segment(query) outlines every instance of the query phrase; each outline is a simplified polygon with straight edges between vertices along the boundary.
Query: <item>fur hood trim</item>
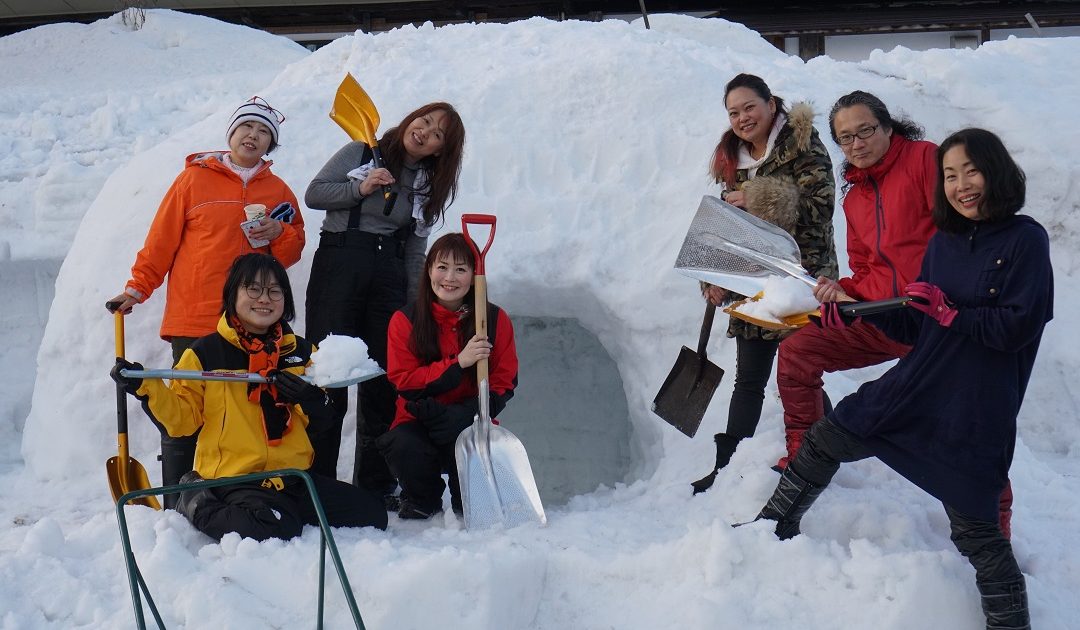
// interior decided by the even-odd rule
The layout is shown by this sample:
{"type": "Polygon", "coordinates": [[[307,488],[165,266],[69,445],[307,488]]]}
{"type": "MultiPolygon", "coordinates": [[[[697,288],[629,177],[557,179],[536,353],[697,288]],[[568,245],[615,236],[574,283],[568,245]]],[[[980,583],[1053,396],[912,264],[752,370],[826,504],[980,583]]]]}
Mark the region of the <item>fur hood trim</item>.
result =
{"type": "Polygon", "coordinates": [[[794,136],[795,144],[798,150],[804,152],[810,149],[811,138],[813,129],[813,123],[815,116],[814,112],[809,103],[804,102],[793,104],[788,115],[788,123],[792,128],[794,136]]]}
{"type": "Polygon", "coordinates": [[[790,233],[794,230],[798,216],[799,190],[795,183],[784,177],[766,176],[759,176],[745,182],[742,189],[744,193],[747,212],[763,220],[773,224],[790,233]]]}

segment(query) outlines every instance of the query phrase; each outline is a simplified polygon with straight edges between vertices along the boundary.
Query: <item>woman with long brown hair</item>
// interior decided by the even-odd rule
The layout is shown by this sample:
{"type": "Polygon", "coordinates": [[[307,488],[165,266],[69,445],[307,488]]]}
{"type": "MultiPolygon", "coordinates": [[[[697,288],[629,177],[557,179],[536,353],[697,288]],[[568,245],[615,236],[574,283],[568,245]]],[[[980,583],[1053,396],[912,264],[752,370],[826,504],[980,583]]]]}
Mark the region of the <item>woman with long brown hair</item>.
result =
{"type": "MultiPolygon", "coordinates": [[[[391,316],[415,294],[414,284],[421,274],[428,235],[456,196],[465,136],[462,119],[450,103],[433,102],[414,110],[378,140],[385,164],[375,167],[372,148],[362,142],[351,142],[339,150],[322,168],[306,190],[305,201],[310,208],[326,211],[307,289],[306,336],[317,344],[330,334],[358,337],[366,342],[371,357],[386,368],[386,333],[391,316]],[[387,185],[392,190],[389,204],[381,193],[387,185]]],[[[356,452],[352,482],[385,495],[389,509],[394,509],[396,484],[374,442],[387,430],[394,416],[394,392],[385,376],[360,384],[357,399],[356,452]]],[[[342,426],[348,405],[346,389],[330,392],[336,409],[335,421],[327,431],[313,436],[316,456],[313,469],[335,478],[342,426]]]]}

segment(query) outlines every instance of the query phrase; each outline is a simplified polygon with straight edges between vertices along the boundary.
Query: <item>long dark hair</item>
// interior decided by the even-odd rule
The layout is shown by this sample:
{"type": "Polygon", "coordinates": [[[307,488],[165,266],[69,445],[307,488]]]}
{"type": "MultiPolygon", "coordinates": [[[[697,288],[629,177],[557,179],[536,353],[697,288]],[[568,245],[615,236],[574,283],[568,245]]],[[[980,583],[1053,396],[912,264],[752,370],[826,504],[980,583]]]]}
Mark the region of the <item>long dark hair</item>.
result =
{"type": "MultiPolygon", "coordinates": [[[[722,136],[715,149],[710,169],[710,174],[716,183],[723,181],[729,186],[734,184],[736,176],[739,146],[742,141],[734,132],[733,128],[729,128],[722,136]]],[[[726,112],[727,98],[731,91],[738,88],[747,88],[753,91],[767,103],[771,100],[776,104],[776,115],[782,113],[787,114],[786,106],[782,98],[773,95],[770,89],[763,79],[755,75],[744,73],[739,73],[726,84],[724,94],[724,106],[726,112]]]]}
{"type": "Polygon", "coordinates": [[[829,119],[830,133],[833,141],[839,144],[838,136],[835,130],[835,117],[840,110],[858,105],[866,106],[881,127],[883,132],[889,130],[909,140],[921,140],[925,136],[923,127],[905,117],[898,120],[892,117],[883,101],[875,95],[864,91],[856,90],[839,98],[830,110],[829,119]]]}
{"type": "Polygon", "coordinates": [[[446,118],[446,126],[444,130],[444,144],[438,155],[431,155],[421,160],[421,166],[428,172],[427,189],[414,192],[428,195],[428,199],[423,209],[424,220],[430,225],[441,219],[445,210],[456,198],[465,138],[465,130],[461,117],[451,104],[444,102],[433,102],[419,108],[410,113],[396,126],[386,131],[380,140],[386,168],[392,173],[399,174],[403,167],[406,155],[403,133],[413,121],[437,110],[444,110],[446,118]]]}
{"type": "MultiPolygon", "coordinates": [[[[882,100],[873,94],[860,90],[856,90],[839,98],[830,110],[829,117],[830,136],[839,145],[838,136],[835,129],[835,118],[840,110],[859,105],[865,106],[880,125],[882,134],[889,130],[909,140],[922,140],[925,134],[923,127],[906,117],[899,119],[893,117],[882,100]]],[[[841,167],[841,176],[845,175],[852,166],[846,159],[841,167]]],[[[849,185],[845,184],[843,189],[845,193],[849,185]]]]}
{"type": "MultiPolygon", "coordinates": [[[[411,351],[426,365],[439,360],[442,356],[440,348],[438,327],[431,312],[432,305],[437,299],[431,285],[430,271],[440,258],[465,263],[475,271],[475,260],[473,252],[462,233],[450,233],[444,235],[434,242],[427,255],[419,283],[418,294],[412,322],[413,326],[409,342],[411,351]]],[[[472,307],[476,288],[471,287],[465,297],[464,305],[467,311],[458,324],[458,337],[459,347],[463,347],[475,334],[475,319],[472,307]]]]}
{"type": "Polygon", "coordinates": [[[284,311],[280,321],[291,322],[295,316],[295,310],[293,294],[287,273],[283,265],[275,257],[262,253],[254,252],[241,255],[234,260],[229,270],[222,293],[223,312],[230,317],[235,317],[237,313],[236,308],[238,290],[255,282],[261,277],[271,277],[276,280],[283,292],[284,311]]]}
{"type": "Polygon", "coordinates": [[[999,221],[1014,215],[1024,206],[1026,194],[1026,177],[1022,169],[1017,165],[998,136],[989,131],[978,128],[968,128],[953,133],[942,142],[937,151],[938,177],[932,218],[939,230],[951,233],[967,231],[970,223],[952,207],[944,191],[943,159],[947,151],[957,146],[963,146],[974,167],[980,171],[985,183],[979,210],[980,219],[989,222],[999,221]]]}

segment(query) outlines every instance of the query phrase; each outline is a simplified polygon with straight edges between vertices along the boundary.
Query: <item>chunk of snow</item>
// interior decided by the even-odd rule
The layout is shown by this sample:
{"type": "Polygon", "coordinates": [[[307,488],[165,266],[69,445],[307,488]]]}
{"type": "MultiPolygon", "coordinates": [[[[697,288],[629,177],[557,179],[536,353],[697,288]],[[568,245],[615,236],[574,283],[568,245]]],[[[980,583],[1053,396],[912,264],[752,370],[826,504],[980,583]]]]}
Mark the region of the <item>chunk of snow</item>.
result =
{"type": "Polygon", "coordinates": [[[369,357],[367,344],[359,338],[339,335],[329,335],[319,344],[318,349],[311,357],[312,364],[306,371],[316,385],[324,386],[332,382],[342,381],[367,374],[379,369],[378,363],[369,357]]]}
{"type": "Polygon", "coordinates": [[[765,287],[760,298],[754,301],[748,301],[741,305],[735,310],[739,313],[765,321],[781,322],[784,317],[817,310],[819,303],[813,295],[811,288],[804,282],[792,277],[771,276],[767,279],[765,287]]]}

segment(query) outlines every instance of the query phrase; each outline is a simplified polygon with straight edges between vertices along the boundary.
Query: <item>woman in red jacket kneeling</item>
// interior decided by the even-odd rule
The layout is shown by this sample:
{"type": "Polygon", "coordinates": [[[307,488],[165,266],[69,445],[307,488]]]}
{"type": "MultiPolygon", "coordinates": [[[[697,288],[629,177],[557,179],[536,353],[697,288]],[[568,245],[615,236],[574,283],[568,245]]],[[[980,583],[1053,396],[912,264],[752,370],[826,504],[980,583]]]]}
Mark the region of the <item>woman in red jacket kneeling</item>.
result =
{"type": "Polygon", "coordinates": [[[397,390],[396,413],[390,430],[378,439],[378,446],[403,489],[399,517],[406,519],[427,519],[443,510],[442,496],[446,486],[441,476],[444,471],[449,476],[452,508],[460,515],[462,508],[455,459],[455,441],[460,432],[471,425],[479,409],[475,364],[482,359],[489,359],[490,414],[495,418],[505,406],[517,384],[518,365],[512,324],[506,313],[493,303],[488,305],[488,336],[477,335],[473,309],[474,256],[464,235],[452,232],[436,240],[427,255],[416,301],[394,313],[388,331],[387,370],[389,380],[397,390]]]}

